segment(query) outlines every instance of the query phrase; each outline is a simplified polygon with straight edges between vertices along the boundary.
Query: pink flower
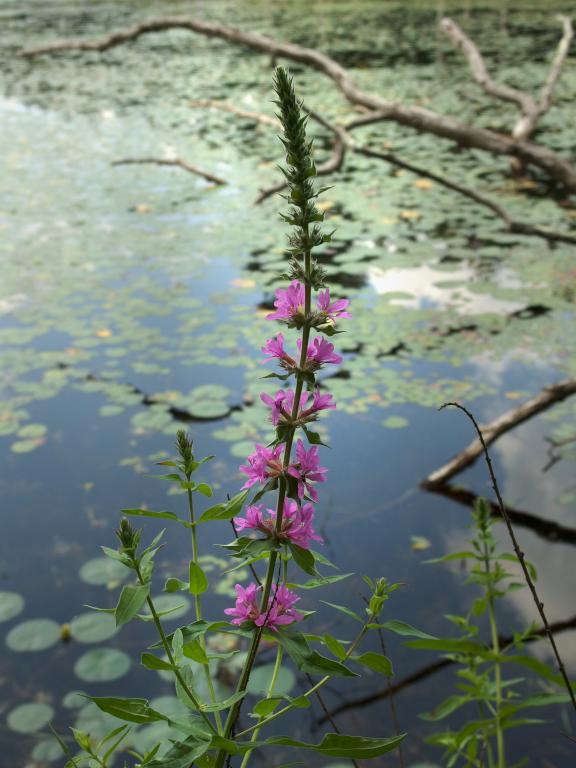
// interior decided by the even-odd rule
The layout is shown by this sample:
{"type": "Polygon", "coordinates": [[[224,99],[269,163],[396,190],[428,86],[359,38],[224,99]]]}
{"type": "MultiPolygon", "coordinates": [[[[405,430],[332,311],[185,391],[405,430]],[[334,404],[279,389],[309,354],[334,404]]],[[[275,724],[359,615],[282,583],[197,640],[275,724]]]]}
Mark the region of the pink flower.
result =
{"type": "Polygon", "coordinates": [[[276,338],[267,339],[267,340],[262,350],[268,357],[268,359],[262,362],[267,362],[271,359],[278,359],[288,367],[292,368],[297,365],[296,361],[284,351],[284,337],[282,333],[278,333],[276,338]]]}
{"type": "Polygon", "coordinates": [[[312,541],[322,541],[321,537],[316,534],[313,527],[314,507],[310,502],[299,505],[295,500],[285,499],[280,531],[276,535],[276,511],[272,509],[263,510],[263,504],[249,506],[246,510],[245,517],[234,517],[234,524],[239,531],[248,530],[256,530],[262,532],[268,537],[276,537],[282,543],[292,542],[303,548],[308,549],[312,541]]]}
{"type": "Polygon", "coordinates": [[[273,631],[277,631],[279,627],[288,625],[303,618],[301,614],[292,607],[301,599],[284,585],[277,586],[273,589],[269,599],[267,609],[261,612],[259,602],[260,592],[262,588],[253,583],[244,589],[240,584],[235,584],[236,596],[236,603],[234,608],[225,609],[224,613],[233,617],[232,623],[238,625],[248,622],[252,622],[259,627],[267,627],[273,631]]]}
{"type": "MultiPolygon", "coordinates": [[[[307,368],[317,369],[322,365],[326,363],[333,363],[338,364],[342,362],[342,357],[334,353],[334,345],[329,342],[322,336],[316,336],[308,346],[306,364],[307,368]]],[[[301,339],[297,339],[300,350],[302,345],[301,339]]]]}
{"type": "Polygon", "coordinates": [[[345,311],[349,304],[349,300],[343,299],[330,303],[330,292],[328,288],[324,291],[320,291],[317,300],[317,308],[319,312],[325,315],[327,319],[334,321],[338,317],[347,318],[351,317],[349,313],[345,311]]]}
{"type": "MultiPolygon", "coordinates": [[[[287,390],[279,390],[273,397],[265,393],[261,393],[260,397],[263,402],[271,408],[271,417],[272,423],[275,427],[282,421],[291,421],[294,403],[295,393],[291,388],[287,390]]],[[[316,389],[313,394],[313,399],[311,404],[305,408],[309,398],[309,393],[305,392],[301,394],[298,413],[296,415],[296,420],[303,422],[311,421],[315,420],[319,411],[326,409],[335,409],[336,407],[331,394],[321,394],[319,389],[316,389]]]]}
{"type": "Polygon", "coordinates": [[[291,320],[297,315],[304,314],[305,289],[303,284],[296,280],[294,280],[287,289],[279,289],[275,291],[276,300],[274,304],[276,311],[267,315],[267,319],[291,320]]]}
{"type": "Polygon", "coordinates": [[[298,439],[296,446],[296,462],[288,468],[287,472],[298,480],[298,495],[301,500],[304,496],[306,491],[314,502],[318,502],[318,495],[315,489],[311,484],[313,482],[325,482],[327,469],[319,466],[318,447],[313,445],[307,452],[302,440],[298,439]]]}
{"type": "Polygon", "coordinates": [[[284,447],[282,444],[269,448],[256,444],[254,453],[247,457],[247,464],[239,466],[240,471],[247,475],[248,479],[243,486],[241,490],[248,488],[259,482],[263,483],[270,478],[277,477],[282,473],[283,469],[282,463],[280,458],[284,447]]]}

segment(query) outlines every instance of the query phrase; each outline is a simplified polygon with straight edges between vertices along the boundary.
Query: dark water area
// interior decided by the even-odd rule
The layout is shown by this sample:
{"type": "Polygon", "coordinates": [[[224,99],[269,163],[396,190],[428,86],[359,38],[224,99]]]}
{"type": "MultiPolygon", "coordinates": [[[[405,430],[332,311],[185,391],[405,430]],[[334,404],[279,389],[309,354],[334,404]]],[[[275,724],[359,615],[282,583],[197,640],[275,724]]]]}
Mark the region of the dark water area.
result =
{"type": "MultiPolygon", "coordinates": [[[[554,14],[571,10],[564,2],[326,2],[0,2],[0,515],[0,591],[21,595],[23,607],[0,617],[0,767],[35,768],[64,763],[43,729],[27,734],[12,714],[23,704],[40,703],[60,734],[71,725],[103,735],[110,722],[70,692],[173,698],[171,682],[138,666],[139,652],[155,639],[150,623],[134,623],[100,642],[60,641],[58,633],[91,605],[114,607],[121,579],[118,571],[82,568],[111,545],[122,507],[169,509],[185,515],[184,499],[146,475],[173,452],[175,431],[189,428],[199,454],[215,454],[203,477],[221,501],[244,481],[237,468],[258,443],[272,438],[258,394],[276,389],[262,374],[260,346],[276,331],[265,318],[286,263],[280,197],[253,205],[259,190],[276,181],[281,154],[274,128],[195,102],[222,99],[244,110],[273,116],[270,61],[255,52],[180,31],[149,35],[101,54],[68,52],[27,61],[14,56],[18,48],[70,36],[97,36],[156,14],[189,14],[319,49],[346,65],[361,88],[497,130],[508,131],[516,119],[513,106],[488,99],[469,79],[467,66],[437,29],[441,16],[449,12],[474,38],[500,80],[535,93],[544,80],[560,33],[554,14]],[[175,167],[111,164],[125,158],[176,156],[226,179],[220,188],[175,167]],[[30,632],[43,649],[25,652],[6,639],[24,621],[49,620],[30,632]],[[96,649],[120,651],[98,663],[84,656],[96,649]]],[[[453,479],[461,500],[423,491],[419,482],[469,443],[474,433],[462,413],[437,410],[445,401],[462,401],[485,424],[557,380],[576,375],[574,247],[505,233],[500,220],[468,201],[410,174],[354,154],[326,183],[335,185],[322,198],[334,240],[321,255],[334,295],[351,299],[353,315],[334,342],[345,357],[339,373],[323,380],[339,406],[319,426],[332,447],[321,454],[329,474],[316,515],[325,555],[354,577],[303,597],[303,607],[316,609],[309,631],[350,637],[354,623],[316,602],[317,596],[362,611],[363,573],[404,583],[386,606],[386,613],[436,635],[452,633],[444,614],[466,613],[475,594],[459,564],[427,565],[423,561],[464,549],[471,521],[470,496],[492,493],[484,465],[479,462],[453,479]]],[[[498,439],[491,451],[506,502],[517,512],[520,543],[539,573],[539,589],[552,623],[575,616],[575,445],[567,442],[550,468],[550,443],[575,436],[576,403],[569,399],[498,439]]],[[[494,197],[520,220],[574,233],[574,208],[536,172],[521,184],[510,179],[505,158],[455,149],[449,142],[381,122],[356,132],[362,140],[494,197]]],[[[443,765],[441,752],[424,741],[444,725],[419,718],[454,691],[454,672],[446,667],[405,686],[394,696],[407,768],[443,765]]],[[[566,704],[543,712],[545,724],[509,731],[506,742],[509,765],[526,755],[534,768],[569,768],[575,764],[573,715],[566,704]]],[[[330,683],[324,697],[347,733],[393,734],[388,699],[368,700],[387,685],[375,674],[352,684],[330,683]]],[[[217,545],[233,538],[225,523],[198,529],[212,590],[204,602],[205,615],[220,620],[233,599],[233,584],[250,573],[223,574],[228,565],[217,545]]],[[[535,140],[574,159],[574,57],[572,52],[549,113],[542,118],[535,140]]],[[[353,109],[322,75],[293,64],[298,91],[308,105],[341,123],[355,116],[353,109]]],[[[157,595],[166,575],[185,578],[190,551],[189,537],[169,528],[156,579],[157,595]]],[[[527,589],[507,596],[498,615],[503,636],[524,628],[537,618],[527,589]]],[[[402,638],[385,639],[398,683],[437,660],[435,654],[407,649],[402,638]]],[[[278,731],[305,740],[318,730],[316,706],[283,722],[278,731]]],[[[571,673],[576,669],[575,632],[566,628],[556,638],[571,673]]],[[[311,122],[319,164],[330,155],[331,136],[311,122]]],[[[272,759],[254,755],[253,765],[281,765],[294,758],[280,749],[272,759]]],[[[545,642],[526,649],[538,659],[551,661],[545,642]]],[[[153,743],[154,734],[136,728],[137,748],[153,743]]],[[[191,602],[185,614],[168,620],[169,629],[193,619],[191,602]]],[[[290,682],[292,696],[305,690],[308,682],[297,674],[290,682]]],[[[347,763],[304,757],[305,765],[342,766],[347,763]]],[[[501,526],[495,527],[500,547],[511,550],[501,526]]],[[[371,764],[398,765],[394,752],[371,764]]],[[[160,526],[143,522],[149,540],[160,526]]]]}

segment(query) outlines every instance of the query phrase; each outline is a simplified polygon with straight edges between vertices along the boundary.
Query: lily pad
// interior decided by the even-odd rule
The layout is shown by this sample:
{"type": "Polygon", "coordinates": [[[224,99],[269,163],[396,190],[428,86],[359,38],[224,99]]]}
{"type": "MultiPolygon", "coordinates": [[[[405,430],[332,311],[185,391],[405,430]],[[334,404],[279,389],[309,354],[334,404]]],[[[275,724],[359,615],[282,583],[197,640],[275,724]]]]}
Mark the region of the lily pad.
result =
{"type": "Polygon", "coordinates": [[[88,561],[80,568],[79,575],[82,580],[87,583],[93,585],[101,585],[113,588],[123,581],[128,575],[129,571],[123,564],[119,562],[106,557],[99,557],[88,561]]]}
{"type": "Polygon", "coordinates": [[[63,753],[62,749],[58,743],[54,738],[49,738],[37,743],[32,752],[32,758],[36,761],[42,763],[46,763],[55,761],[63,758],[63,753]]]}
{"type": "Polygon", "coordinates": [[[104,641],[116,635],[117,629],[114,617],[109,614],[94,612],[89,612],[78,616],[73,619],[70,624],[70,631],[73,638],[79,642],[84,643],[94,643],[104,641]]]}
{"type": "Polygon", "coordinates": [[[41,438],[32,438],[14,442],[11,446],[11,451],[15,453],[27,453],[33,451],[44,443],[44,440],[41,438]]]}
{"type": "MultiPolygon", "coordinates": [[[[274,664],[266,664],[255,668],[252,672],[247,688],[248,692],[257,695],[267,693],[273,673],[274,664]]],[[[295,676],[291,669],[285,667],[281,667],[274,688],[274,695],[282,695],[289,694],[296,682],[295,676]]]]}
{"type": "Polygon", "coordinates": [[[122,677],[129,671],[131,664],[130,657],[125,653],[117,649],[101,648],[91,650],[84,654],[79,658],[74,666],[74,672],[80,679],[86,682],[100,682],[116,680],[122,677]]]}
{"type": "Polygon", "coordinates": [[[19,733],[26,734],[33,733],[38,731],[45,727],[52,718],[54,714],[54,709],[47,704],[35,702],[21,705],[12,710],[7,717],[7,723],[10,729],[19,733]]]}
{"type": "Polygon", "coordinates": [[[28,652],[45,650],[56,644],[60,640],[61,634],[61,626],[51,619],[35,619],[23,622],[12,628],[6,637],[6,644],[11,650],[19,652],[28,652]]]}
{"type": "Polygon", "coordinates": [[[8,621],[18,615],[23,610],[24,604],[24,599],[17,593],[9,591],[0,591],[0,623],[3,622],[8,621]]]}
{"type": "Polygon", "coordinates": [[[398,416],[390,416],[381,422],[383,426],[389,429],[400,429],[408,426],[409,422],[406,418],[398,416]]]}
{"type": "Polygon", "coordinates": [[[78,691],[71,691],[66,694],[62,700],[62,704],[65,708],[70,709],[79,709],[86,706],[86,697],[82,692],[78,691]]]}
{"type": "Polygon", "coordinates": [[[47,428],[45,425],[37,423],[32,423],[26,425],[19,430],[18,429],[17,435],[22,438],[26,439],[43,437],[47,433],[47,428]]]}

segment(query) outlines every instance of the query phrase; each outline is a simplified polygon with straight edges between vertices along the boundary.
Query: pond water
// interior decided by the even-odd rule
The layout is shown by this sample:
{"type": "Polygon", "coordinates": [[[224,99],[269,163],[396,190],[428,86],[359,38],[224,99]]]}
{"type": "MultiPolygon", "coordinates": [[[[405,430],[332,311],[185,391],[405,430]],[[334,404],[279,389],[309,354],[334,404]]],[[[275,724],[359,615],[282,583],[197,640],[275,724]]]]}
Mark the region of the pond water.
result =
{"type": "MultiPolygon", "coordinates": [[[[84,605],[114,606],[120,576],[91,562],[112,539],[122,506],[182,510],[183,499],[144,475],[170,453],[184,412],[199,454],[216,454],[205,475],[220,500],[240,486],[238,467],[257,441],[270,440],[258,393],[274,386],[261,380],[260,349],[271,328],[265,317],[286,262],[278,196],[254,206],[258,191],[276,180],[281,154],[273,127],[194,103],[206,99],[226,100],[245,110],[273,115],[270,60],[239,47],[177,31],[148,36],[104,53],[68,53],[27,61],[14,57],[19,47],[65,36],[95,36],[156,13],[187,13],[321,49],[348,67],[361,87],[505,132],[514,123],[513,107],[489,100],[470,82],[465,64],[436,29],[443,13],[452,13],[480,45],[492,69],[514,85],[535,91],[543,81],[559,32],[553,15],[569,3],[221,2],[4,2],[0,3],[0,155],[0,435],[2,519],[0,589],[22,596],[4,610],[0,658],[0,751],[3,765],[19,768],[61,761],[46,742],[46,728],[30,735],[14,711],[23,704],[40,703],[60,734],[71,724],[98,731],[103,722],[70,691],[169,697],[171,684],[136,665],[138,651],[153,637],[148,624],[131,625],[114,638],[103,624],[82,634],[84,605]],[[220,188],[175,167],[112,164],[120,159],[179,156],[227,180],[220,188]],[[74,638],[60,642],[60,626],[72,622],[74,638]],[[43,650],[23,652],[25,642],[36,642],[43,650]],[[48,620],[19,631],[23,621],[48,620]]],[[[464,447],[474,436],[462,413],[436,410],[445,401],[458,399],[484,424],[560,378],[576,375],[574,248],[508,234],[487,211],[415,175],[355,155],[327,182],[335,185],[322,198],[335,239],[322,257],[335,293],[352,299],[353,315],[336,341],[345,358],[339,374],[324,381],[339,406],[320,426],[333,448],[322,455],[330,474],[317,512],[327,555],[345,571],[382,575],[406,584],[389,605],[389,614],[438,635],[451,632],[443,614],[467,610],[472,592],[461,570],[422,562],[462,547],[470,522],[470,508],[459,501],[419,490],[420,480],[464,447]]],[[[548,441],[573,437],[576,402],[569,400],[501,438],[491,450],[505,499],[525,514],[518,530],[523,548],[539,570],[541,594],[552,622],[574,618],[575,483],[573,443],[550,468],[548,441]]],[[[493,195],[520,219],[560,230],[574,229],[574,210],[538,176],[513,184],[504,160],[382,122],[357,133],[373,146],[390,148],[402,158],[493,195]]],[[[403,689],[395,698],[408,766],[441,760],[437,750],[423,742],[438,727],[417,717],[447,696],[455,680],[447,668],[403,689]]],[[[546,725],[512,732],[507,741],[510,762],[528,753],[531,765],[562,768],[574,765],[574,744],[559,734],[573,729],[568,707],[559,707],[546,725]]],[[[559,152],[572,153],[576,80],[572,61],[558,87],[554,109],[542,119],[537,139],[559,152]]],[[[202,533],[202,549],[216,589],[205,609],[217,619],[231,600],[233,579],[214,544],[232,538],[225,524],[202,533]]],[[[321,75],[293,65],[298,91],[308,104],[338,122],[354,116],[353,109],[321,75]]],[[[337,718],[347,732],[392,733],[388,702],[379,699],[369,706],[350,706],[337,718]]],[[[536,618],[529,594],[525,590],[510,596],[500,616],[503,635],[526,626],[536,618]]],[[[399,681],[435,660],[431,654],[410,652],[393,636],[387,646],[399,681]]],[[[189,542],[170,530],[159,571],[182,576],[186,570],[189,542]]],[[[326,696],[333,708],[383,689],[375,677],[354,687],[335,685],[326,696]]],[[[326,590],[325,599],[361,607],[361,580],[355,577],[326,590]]],[[[484,466],[477,464],[455,480],[475,495],[491,493],[484,466]]],[[[343,635],[351,630],[345,618],[319,609],[312,624],[343,635]]],[[[558,633],[558,644],[571,670],[576,669],[574,631],[558,633]]],[[[330,153],[330,136],[311,123],[319,163],[330,153]]],[[[290,721],[290,733],[306,734],[313,717],[290,721]]],[[[547,660],[548,648],[539,642],[529,652],[547,660]]]]}

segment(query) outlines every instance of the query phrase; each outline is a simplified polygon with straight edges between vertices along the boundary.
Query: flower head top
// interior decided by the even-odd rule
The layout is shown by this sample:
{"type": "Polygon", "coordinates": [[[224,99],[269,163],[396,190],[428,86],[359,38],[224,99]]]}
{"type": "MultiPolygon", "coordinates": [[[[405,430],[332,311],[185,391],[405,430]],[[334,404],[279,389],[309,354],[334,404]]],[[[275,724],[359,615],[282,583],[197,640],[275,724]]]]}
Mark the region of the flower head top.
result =
{"type": "Polygon", "coordinates": [[[251,621],[256,627],[267,627],[273,631],[277,631],[279,627],[288,625],[303,618],[301,614],[292,607],[301,599],[284,585],[280,585],[272,590],[266,611],[260,611],[259,599],[262,587],[258,587],[254,582],[245,588],[239,584],[235,584],[236,596],[236,603],[234,608],[229,608],[224,611],[227,615],[233,616],[232,623],[238,625],[251,621]]]}
{"type": "Polygon", "coordinates": [[[254,530],[262,532],[268,537],[275,537],[282,543],[293,543],[308,550],[312,541],[322,541],[321,537],[316,534],[313,527],[314,509],[311,503],[306,503],[299,505],[295,500],[285,499],[281,527],[276,533],[276,511],[272,509],[263,509],[264,504],[248,506],[245,517],[234,517],[234,524],[239,531],[248,530],[254,530]]]}
{"type": "Polygon", "coordinates": [[[277,477],[282,474],[283,470],[281,456],[284,446],[281,444],[271,448],[256,444],[255,450],[247,459],[247,464],[239,466],[240,471],[247,475],[248,479],[242,487],[242,490],[250,487],[259,482],[265,482],[271,478],[277,477]]]}

